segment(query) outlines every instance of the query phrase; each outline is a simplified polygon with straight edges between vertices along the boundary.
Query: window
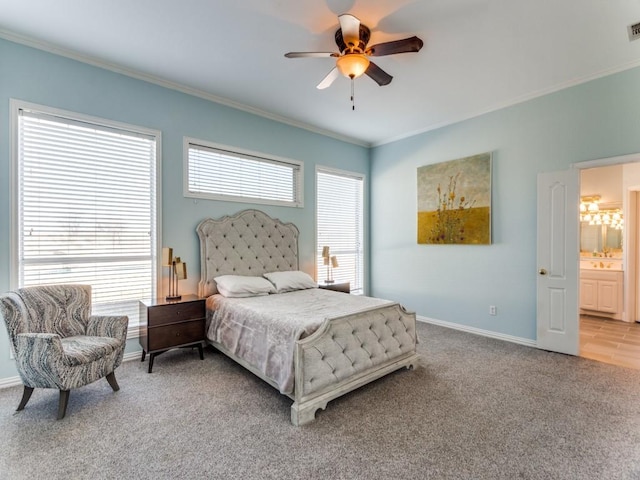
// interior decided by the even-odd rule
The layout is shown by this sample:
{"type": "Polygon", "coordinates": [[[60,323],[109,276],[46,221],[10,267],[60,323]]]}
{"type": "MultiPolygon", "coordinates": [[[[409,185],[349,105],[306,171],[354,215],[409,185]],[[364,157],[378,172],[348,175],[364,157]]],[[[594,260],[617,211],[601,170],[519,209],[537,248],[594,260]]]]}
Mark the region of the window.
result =
{"type": "Polygon", "coordinates": [[[11,283],[20,287],[42,284],[81,283],[92,285],[94,314],[111,312],[129,315],[131,328],[138,324],[138,299],[155,298],[157,284],[156,191],[157,154],[159,133],[88,118],[67,112],[12,101],[17,138],[14,151],[15,173],[13,240],[15,261],[11,283]]]}
{"type": "Polygon", "coordinates": [[[317,171],[317,270],[318,282],[326,278],[326,267],[323,262],[322,252],[323,246],[329,246],[331,255],[337,257],[339,267],[333,269],[333,277],[336,282],[350,282],[351,293],[364,294],[363,276],[364,277],[363,226],[363,190],[364,176],[356,173],[343,172],[319,167],[317,171]]]}
{"type": "Polygon", "coordinates": [[[299,162],[237,149],[193,139],[185,138],[185,196],[221,200],[302,207],[303,164],[299,162]]]}

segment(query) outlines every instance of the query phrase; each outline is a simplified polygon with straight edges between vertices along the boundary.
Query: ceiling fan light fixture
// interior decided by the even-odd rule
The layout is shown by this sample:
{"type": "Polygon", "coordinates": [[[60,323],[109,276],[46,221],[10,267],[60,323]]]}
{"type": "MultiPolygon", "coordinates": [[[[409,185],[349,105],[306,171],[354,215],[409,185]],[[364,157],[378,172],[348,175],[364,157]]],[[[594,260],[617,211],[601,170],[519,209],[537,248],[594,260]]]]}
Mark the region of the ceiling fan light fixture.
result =
{"type": "Polygon", "coordinates": [[[321,90],[329,87],[338,76],[342,75],[352,80],[351,84],[352,92],[352,109],[353,107],[353,97],[354,79],[366,75],[380,86],[388,85],[394,78],[374,63],[370,61],[368,57],[379,57],[391,55],[418,52],[423,46],[423,41],[416,36],[380,43],[367,47],[370,38],[371,32],[367,26],[362,24],[358,18],[350,14],[343,14],[338,16],[340,26],[335,32],[334,38],[339,52],[289,52],[284,55],[288,58],[320,58],[329,57],[336,58],[335,66],[316,87],[321,90]]]}
{"type": "Polygon", "coordinates": [[[357,54],[347,54],[340,57],[336,60],[336,65],[341,74],[352,79],[357,78],[364,74],[369,66],[370,60],[363,54],[357,54]]]}

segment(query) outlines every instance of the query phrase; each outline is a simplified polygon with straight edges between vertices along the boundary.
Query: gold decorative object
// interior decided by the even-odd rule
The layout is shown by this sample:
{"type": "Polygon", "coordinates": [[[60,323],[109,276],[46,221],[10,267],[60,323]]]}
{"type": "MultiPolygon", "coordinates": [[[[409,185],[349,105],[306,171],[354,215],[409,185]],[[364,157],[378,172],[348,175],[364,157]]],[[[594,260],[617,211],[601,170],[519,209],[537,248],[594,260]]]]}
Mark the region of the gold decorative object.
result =
{"type": "Polygon", "coordinates": [[[173,249],[170,247],[164,247],[162,250],[162,263],[163,267],[169,267],[169,290],[166,300],[177,300],[181,299],[178,289],[178,281],[183,280],[187,278],[187,270],[186,263],[181,261],[180,257],[173,257],[173,249]]]}
{"type": "Polygon", "coordinates": [[[337,268],[339,265],[336,256],[330,256],[330,246],[324,246],[322,252],[323,259],[323,263],[327,266],[327,278],[325,279],[325,283],[329,284],[334,282],[333,276],[332,272],[333,268],[337,268]]]}

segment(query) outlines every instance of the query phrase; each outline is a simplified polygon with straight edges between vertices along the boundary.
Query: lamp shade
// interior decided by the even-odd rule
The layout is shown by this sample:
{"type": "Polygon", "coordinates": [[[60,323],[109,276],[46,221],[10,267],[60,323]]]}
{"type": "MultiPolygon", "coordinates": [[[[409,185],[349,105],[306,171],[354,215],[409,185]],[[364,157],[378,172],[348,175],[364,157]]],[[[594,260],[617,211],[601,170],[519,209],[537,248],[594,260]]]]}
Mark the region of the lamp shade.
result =
{"type": "Polygon", "coordinates": [[[356,78],[365,73],[370,63],[367,57],[363,54],[352,53],[344,55],[338,58],[336,62],[336,65],[341,74],[349,78],[356,78]]]}
{"type": "Polygon", "coordinates": [[[339,267],[338,261],[336,256],[332,256],[331,259],[331,264],[333,268],[335,268],[339,267]]]}
{"type": "Polygon", "coordinates": [[[325,258],[329,258],[330,256],[330,247],[328,246],[323,246],[322,255],[325,258]]]}
{"type": "Polygon", "coordinates": [[[187,279],[187,270],[186,263],[182,262],[176,262],[176,276],[178,280],[183,280],[187,279]]]}
{"type": "Polygon", "coordinates": [[[173,257],[173,249],[170,247],[163,247],[162,250],[162,265],[165,266],[170,266],[172,265],[173,257]]]}

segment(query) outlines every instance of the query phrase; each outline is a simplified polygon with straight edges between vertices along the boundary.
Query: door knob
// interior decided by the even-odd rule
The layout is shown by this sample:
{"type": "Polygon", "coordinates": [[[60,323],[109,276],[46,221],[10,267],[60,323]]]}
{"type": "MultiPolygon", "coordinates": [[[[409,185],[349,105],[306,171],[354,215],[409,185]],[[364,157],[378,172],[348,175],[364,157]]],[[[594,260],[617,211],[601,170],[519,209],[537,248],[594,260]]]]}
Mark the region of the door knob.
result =
{"type": "Polygon", "coordinates": [[[547,270],[543,268],[540,268],[539,273],[541,275],[545,275],[547,274],[547,270]]]}

